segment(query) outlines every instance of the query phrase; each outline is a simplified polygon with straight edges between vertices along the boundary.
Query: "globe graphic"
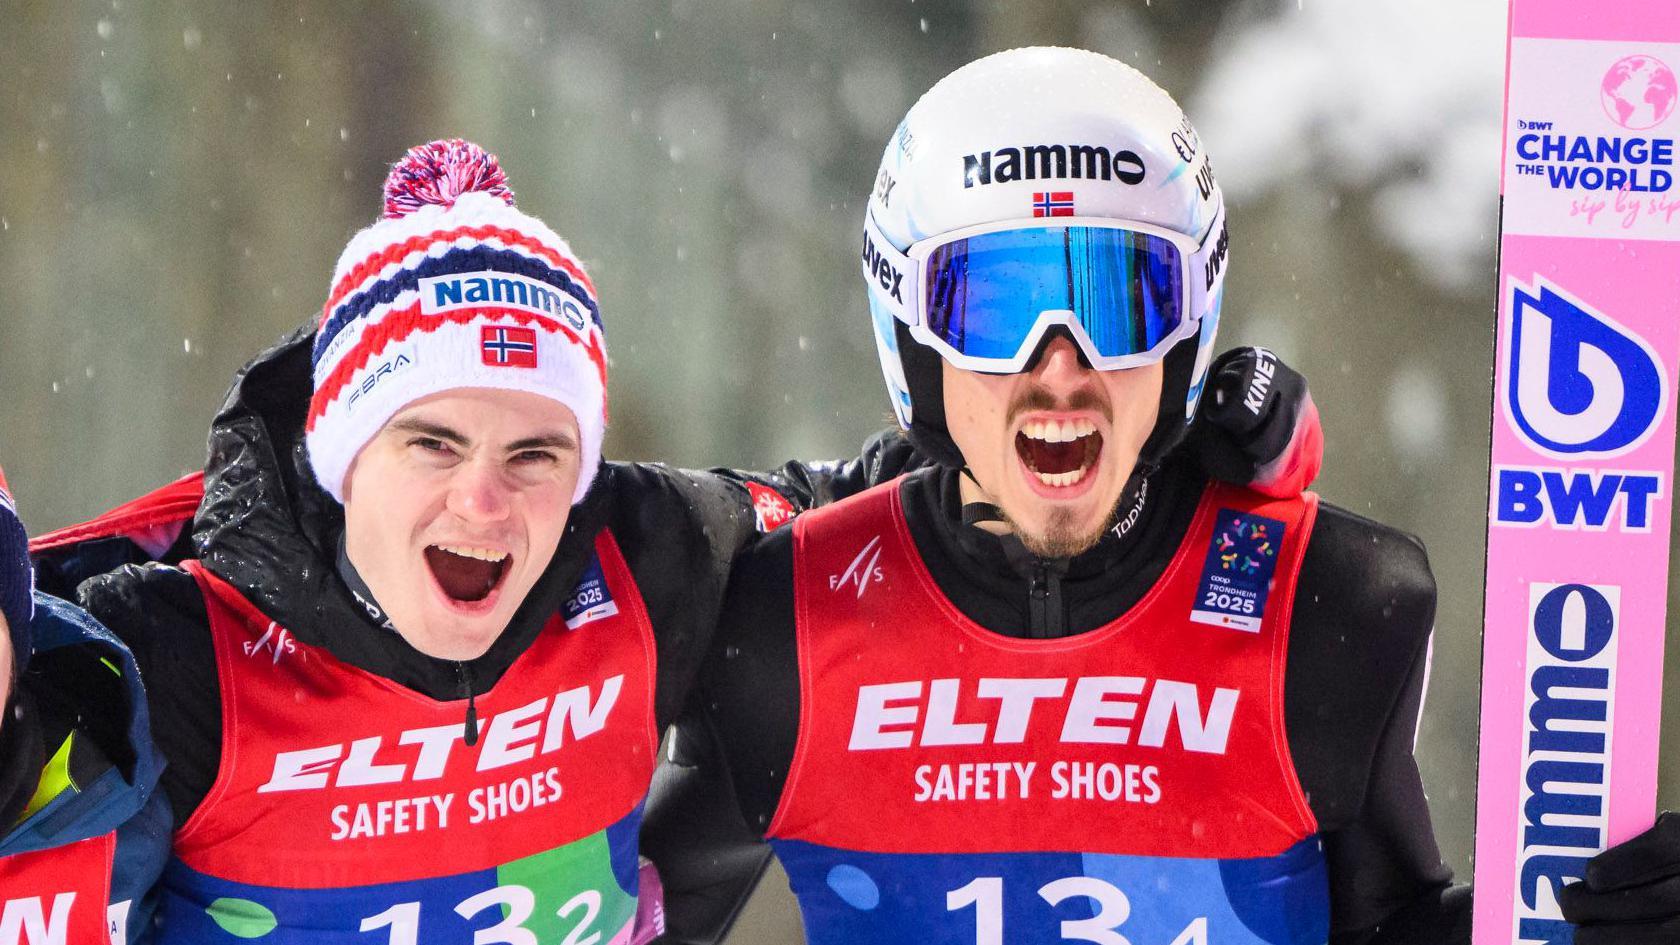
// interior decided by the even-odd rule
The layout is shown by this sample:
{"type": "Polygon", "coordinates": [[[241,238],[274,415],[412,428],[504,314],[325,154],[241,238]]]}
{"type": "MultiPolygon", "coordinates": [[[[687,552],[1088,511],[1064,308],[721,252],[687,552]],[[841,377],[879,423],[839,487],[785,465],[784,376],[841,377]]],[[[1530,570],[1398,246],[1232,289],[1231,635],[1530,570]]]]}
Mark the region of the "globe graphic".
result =
{"type": "Polygon", "coordinates": [[[1627,56],[1614,63],[1606,73],[1601,84],[1601,101],[1606,114],[1620,125],[1631,130],[1645,130],[1660,124],[1672,113],[1676,102],[1677,82],[1674,73],[1660,60],[1644,55],[1627,56]]]}

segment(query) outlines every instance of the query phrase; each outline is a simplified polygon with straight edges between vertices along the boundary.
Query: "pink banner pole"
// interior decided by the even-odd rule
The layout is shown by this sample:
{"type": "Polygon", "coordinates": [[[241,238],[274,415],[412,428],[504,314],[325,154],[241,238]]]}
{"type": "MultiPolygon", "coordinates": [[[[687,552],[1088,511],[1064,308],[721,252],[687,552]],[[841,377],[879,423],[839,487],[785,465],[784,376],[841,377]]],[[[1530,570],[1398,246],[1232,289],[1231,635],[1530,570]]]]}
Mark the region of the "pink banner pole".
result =
{"type": "Polygon", "coordinates": [[[1654,820],[1675,433],[1676,362],[1680,362],[1680,190],[1675,189],[1680,6],[1675,0],[1512,0],[1508,43],[1477,811],[1474,940],[1479,945],[1572,942],[1556,903],[1560,887],[1580,877],[1590,856],[1645,829],[1654,820]]]}

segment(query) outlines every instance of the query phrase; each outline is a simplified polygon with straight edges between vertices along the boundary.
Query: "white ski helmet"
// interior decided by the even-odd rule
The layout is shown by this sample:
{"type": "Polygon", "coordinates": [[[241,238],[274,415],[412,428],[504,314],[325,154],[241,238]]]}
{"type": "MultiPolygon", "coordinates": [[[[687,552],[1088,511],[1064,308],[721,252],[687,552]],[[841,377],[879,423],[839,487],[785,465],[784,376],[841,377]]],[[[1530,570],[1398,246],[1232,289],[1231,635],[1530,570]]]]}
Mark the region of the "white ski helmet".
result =
{"type": "Polygon", "coordinates": [[[1172,98],[1142,73],[1107,56],[1073,48],[1029,47],[992,54],[955,70],[926,92],[910,110],[888,143],[867,205],[862,258],[878,352],[896,416],[920,451],[946,466],[964,465],[945,427],[939,351],[912,336],[918,293],[914,264],[906,256],[918,243],[970,228],[1019,220],[1023,229],[1050,223],[1044,217],[1137,224],[1167,232],[1195,251],[1182,319],[1164,340],[1165,379],[1156,426],[1143,448],[1139,466],[1155,464],[1183,435],[1200,397],[1217,327],[1228,248],[1222,195],[1196,132],[1172,98]]]}

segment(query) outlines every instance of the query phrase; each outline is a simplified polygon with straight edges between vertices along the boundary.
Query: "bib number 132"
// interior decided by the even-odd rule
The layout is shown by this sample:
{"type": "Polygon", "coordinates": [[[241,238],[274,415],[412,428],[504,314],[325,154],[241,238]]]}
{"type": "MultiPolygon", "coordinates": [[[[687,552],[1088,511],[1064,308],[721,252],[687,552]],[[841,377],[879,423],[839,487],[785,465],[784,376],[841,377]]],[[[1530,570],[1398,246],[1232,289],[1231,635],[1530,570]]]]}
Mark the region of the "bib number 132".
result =
{"type": "MultiPolygon", "coordinates": [[[[472,896],[455,907],[455,912],[466,920],[480,913],[487,913],[502,919],[494,925],[474,932],[473,945],[540,945],[536,934],[523,926],[535,911],[535,894],[528,888],[517,885],[507,885],[490,889],[472,896]]],[[[421,902],[407,902],[398,904],[377,915],[361,920],[360,930],[364,932],[389,928],[388,945],[417,945],[420,941],[421,902]]],[[[578,913],[578,919],[561,945],[599,945],[603,937],[599,930],[586,935],[601,909],[602,895],[591,888],[574,896],[558,909],[559,918],[569,919],[578,913]]]]}
{"type": "MultiPolygon", "coordinates": [[[[1123,891],[1104,880],[1085,876],[1074,876],[1055,880],[1041,887],[1037,892],[1052,908],[1069,899],[1081,897],[1091,900],[1096,905],[1096,915],[1085,919],[1063,920],[1060,925],[1062,941],[1089,942],[1098,945],[1134,945],[1131,941],[1117,931],[1130,917],[1131,903],[1123,891]]],[[[976,945],[1003,945],[1003,879],[999,877],[978,877],[967,885],[946,893],[947,910],[954,911],[973,905],[976,912],[976,945]]],[[[1208,945],[1206,917],[1197,917],[1168,945],[1208,945]]]]}

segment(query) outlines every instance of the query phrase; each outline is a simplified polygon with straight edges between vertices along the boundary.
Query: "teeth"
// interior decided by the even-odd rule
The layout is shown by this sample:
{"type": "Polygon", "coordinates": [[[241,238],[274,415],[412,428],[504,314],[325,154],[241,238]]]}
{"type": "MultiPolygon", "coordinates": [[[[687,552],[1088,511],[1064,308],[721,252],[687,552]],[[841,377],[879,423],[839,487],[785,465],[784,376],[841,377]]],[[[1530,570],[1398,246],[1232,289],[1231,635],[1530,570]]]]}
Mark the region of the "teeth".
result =
{"type": "Polygon", "coordinates": [[[505,552],[491,549],[475,547],[444,545],[436,545],[439,549],[455,555],[493,562],[500,562],[509,555],[505,552]]]}
{"type": "Polygon", "coordinates": [[[1071,420],[1060,421],[1050,420],[1039,420],[1029,421],[1023,428],[1023,433],[1030,438],[1051,443],[1068,442],[1097,432],[1093,422],[1083,417],[1071,420]]]}
{"type": "Polygon", "coordinates": [[[1086,467],[1072,471],[1054,474],[1033,471],[1033,473],[1040,481],[1049,486],[1059,488],[1071,486],[1082,480],[1087,472],[1086,467]]]}

